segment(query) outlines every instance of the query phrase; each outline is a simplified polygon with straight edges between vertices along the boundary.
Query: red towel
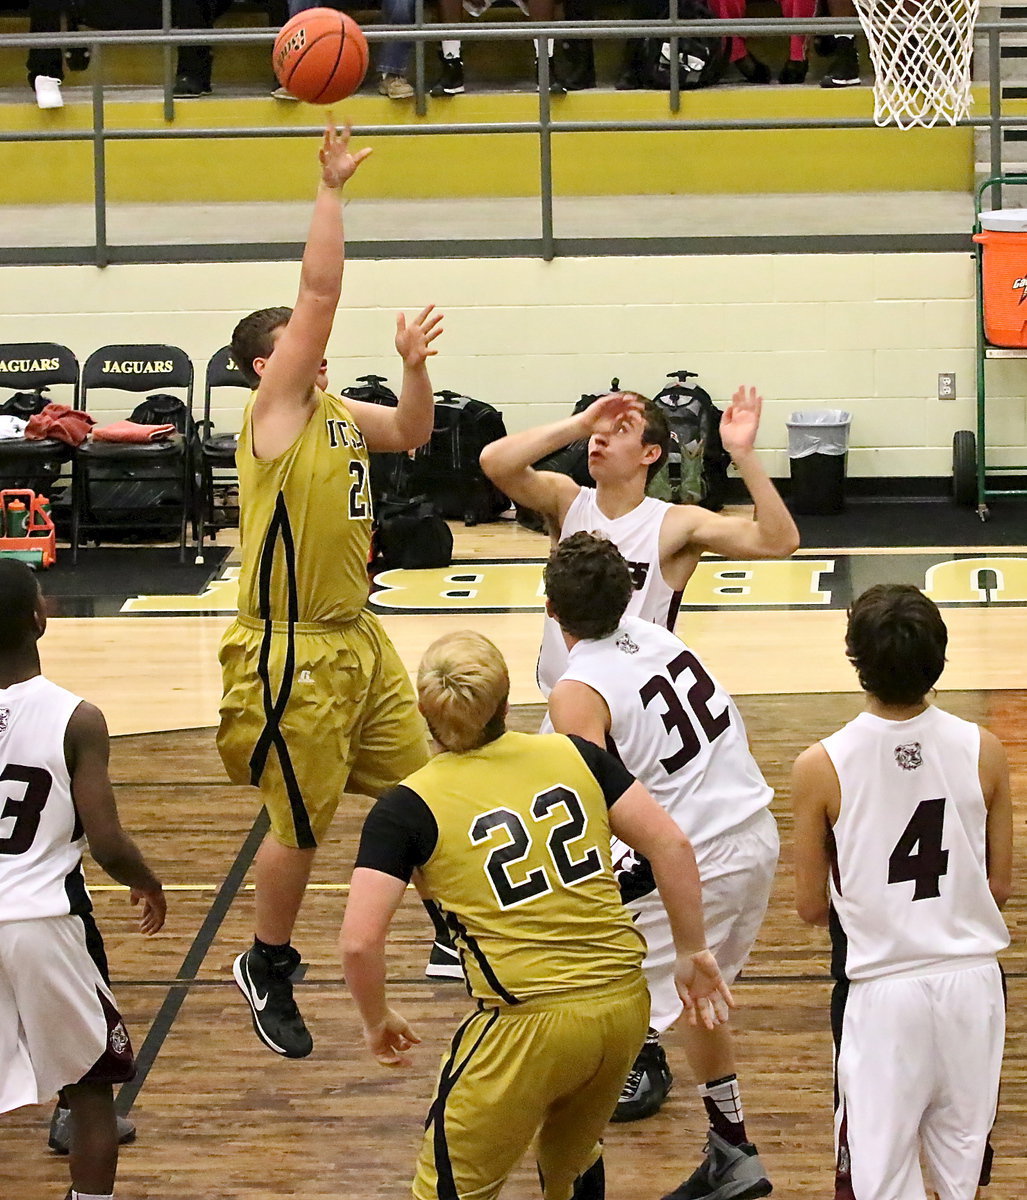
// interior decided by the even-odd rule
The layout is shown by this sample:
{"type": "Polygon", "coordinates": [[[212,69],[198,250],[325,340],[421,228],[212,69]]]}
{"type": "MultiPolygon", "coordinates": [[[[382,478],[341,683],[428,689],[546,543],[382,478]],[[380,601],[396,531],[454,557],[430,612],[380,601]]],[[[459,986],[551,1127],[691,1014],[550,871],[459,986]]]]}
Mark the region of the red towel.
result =
{"type": "Polygon", "coordinates": [[[80,446],[87,438],[90,428],[96,421],[86,412],[75,410],[65,405],[50,403],[40,412],[29,419],[24,435],[27,440],[56,439],[74,447],[80,446]]]}
{"type": "Polygon", "coordinates": [[[126,420],[122,420],[94,429],[92,435],[94,441],[137,444],[143,444],[166,440],[174,436],[177,431],[173,424],[153,425],[142,424],[126,420]]]}

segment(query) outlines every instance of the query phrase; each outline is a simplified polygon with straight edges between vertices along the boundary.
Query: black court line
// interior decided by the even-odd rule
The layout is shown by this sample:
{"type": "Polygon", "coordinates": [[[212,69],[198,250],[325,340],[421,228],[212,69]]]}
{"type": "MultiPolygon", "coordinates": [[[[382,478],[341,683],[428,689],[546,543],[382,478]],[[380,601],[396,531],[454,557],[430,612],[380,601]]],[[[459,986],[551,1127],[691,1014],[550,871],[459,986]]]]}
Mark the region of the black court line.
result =
{"type": "Polygon", "coordinates": [[[197,974],[241,886],[245,876],[270,825],[266,812],[262,807],[209,909],[155,1018],[136,1057],[136,1076],[119,1090],[116,1102],[117,1113],[127,1115],[136,1100],[185,1000],[191,986],[195,985],[197,974]]]}

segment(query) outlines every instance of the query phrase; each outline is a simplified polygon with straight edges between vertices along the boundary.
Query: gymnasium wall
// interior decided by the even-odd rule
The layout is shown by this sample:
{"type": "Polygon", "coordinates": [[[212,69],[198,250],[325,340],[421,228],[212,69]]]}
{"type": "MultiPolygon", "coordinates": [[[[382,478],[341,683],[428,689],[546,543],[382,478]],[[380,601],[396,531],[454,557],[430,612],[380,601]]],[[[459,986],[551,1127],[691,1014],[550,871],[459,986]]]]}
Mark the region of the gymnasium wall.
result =
{"type": "MultiPolygon", "coordinates": [[[[845,254],[536,260],[355,261],[347,265],[344,300],[329,349],[332,382],[340,387],[371,371],[399,380],[392,340],[395,309],[411,311],[432,300],[446,312],[446,331],[431,373],[436,387],[466,392],[500,406],[512,431],[562,416],[582,392],[604,390],[615,375],[625,385],[652,395],[670,369],[693,369],[721,404],[741,382],[755,383],[767,398],[760,444],[770,474],[787,475],[787,418],[794,408],[844,407],[853,413],[849,476],[886,477],[949,475],[953,431],[974,426],[974,316],[972,260],[968,254],[845,254]],[[937,374],[956,372],[958,399],[937,400],[937,374]]],[[[0,341],[55,340],[69,345],[81,360],[107,342],[171,342],[192,355],[200,378],[207,357],[228,340],[235,321],[253,308],[293,301],[298,273],[296,263],[12,268],[0,270],[0,341]]],[[[1024,453],[1027,364],[991,363],[990,441],[996,463],[1017,463],[1024,453]]],[[[218,422],[230,429],[238,420],[242,391],[219,395],[218,422]]],[[[100,407],[123,415],[116,396],[98,397],[100,407]]]]}

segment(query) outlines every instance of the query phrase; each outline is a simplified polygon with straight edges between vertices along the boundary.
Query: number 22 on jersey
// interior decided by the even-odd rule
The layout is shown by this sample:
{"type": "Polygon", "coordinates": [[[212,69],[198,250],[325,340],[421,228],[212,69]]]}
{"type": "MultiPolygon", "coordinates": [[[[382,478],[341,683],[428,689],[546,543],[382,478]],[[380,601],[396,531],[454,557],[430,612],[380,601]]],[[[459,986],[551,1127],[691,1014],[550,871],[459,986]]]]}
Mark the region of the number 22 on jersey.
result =
{"type": "MultiPolygon", "coordinates": [[[[468,831],[471,844],[497,843],[487,856],[484,868],[497,901],[504,910],[529,902],[553,891],[549,865],[535,866],[519,879],[514,878],[509,869],[526,860],[532,850],[532,836],[522,817],[509,808],[498,807],[476,817],[468,831]]],[[[602,872],[603,864],[598,848],[594,844],[586,849],[571,850],[570,845],[584,837],[589,822],[577,792],[567,786],[555,786],[535,795],[531,808],[532,824],[547,821],[554,809],[563,808],[567,819],[551,829],[546,842],[552,871],[566,887],[571,887],[602,872]]]]}

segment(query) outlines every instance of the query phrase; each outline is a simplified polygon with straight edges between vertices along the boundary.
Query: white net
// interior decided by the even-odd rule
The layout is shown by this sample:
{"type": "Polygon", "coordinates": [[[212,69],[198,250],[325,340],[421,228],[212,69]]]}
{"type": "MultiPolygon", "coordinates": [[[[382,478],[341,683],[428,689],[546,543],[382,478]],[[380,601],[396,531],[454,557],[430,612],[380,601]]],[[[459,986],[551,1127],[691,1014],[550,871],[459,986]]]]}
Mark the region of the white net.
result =
{"type": "Polygon", "coordinates": [[[860,21],[868,40],[875,77],[875,123],[880,126],[894,124],[903,129],[932,126],[942,120],[952,125],[968,114],[971,104],[971,65],[974,27],[978,16],[980,0],[854,0],[860,21]]]}

